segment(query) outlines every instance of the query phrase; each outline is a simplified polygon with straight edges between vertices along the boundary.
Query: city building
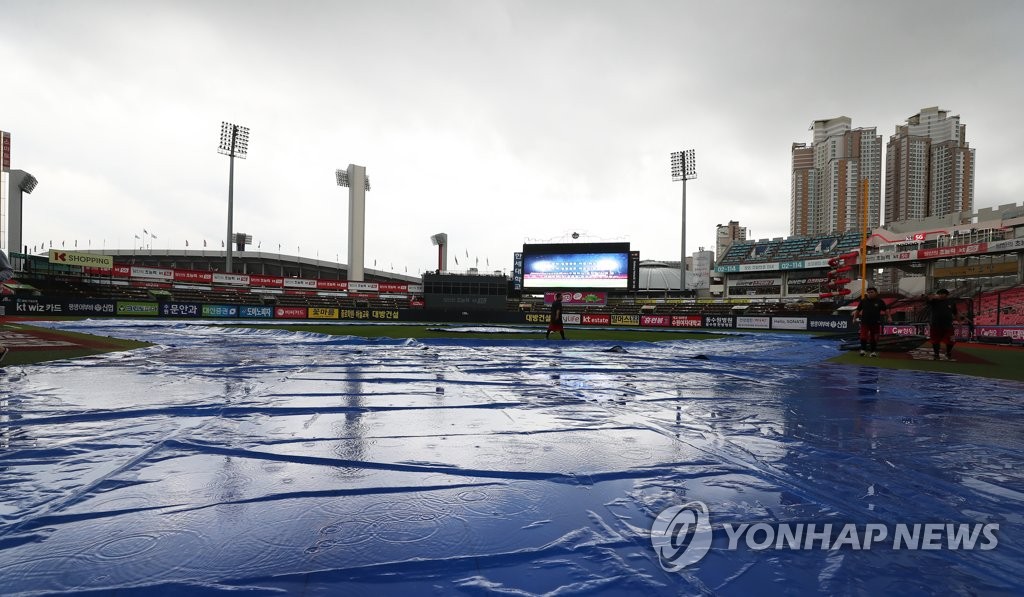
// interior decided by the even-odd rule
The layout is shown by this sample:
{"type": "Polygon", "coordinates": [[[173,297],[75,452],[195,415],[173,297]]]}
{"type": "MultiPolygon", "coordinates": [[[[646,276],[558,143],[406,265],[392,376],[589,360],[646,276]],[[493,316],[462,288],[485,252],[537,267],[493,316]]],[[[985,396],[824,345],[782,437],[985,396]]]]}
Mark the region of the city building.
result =
{"type": "Polygon", "coordinates": [[[733,242],[740,241],[745,241],[747,238],[747,228],[740,226],[738,221],[731,221],[726,225],[717,224],[716,231],[716,249],[714,254],[719,257],[724,256],[728,248],[733,242]]]}
{"type": "Polygon", "coordinates": [[[885,224],[907,220],[939,216],[960,212],[971,213],[974,207],[975,153],[966,140],[966,127],[960,121],[959,115],[951,116],[947,110],[931,106],[908,118],[905,125],[897,125],[896,131],[887,144],[886,167],[885,224]]]}
{"type": "Polygon", "coordinates": [[[790,234],[804,235],[863,230],[865,226],[862,204],[862,180],[868,180],[867,201],[867,228],[879,226],[881,211],[881,138],[875,127],[852,129],[850,117],[840,117],[812,122],[813,144],[797,143],[792,144],[791,211],[790,234]]]}

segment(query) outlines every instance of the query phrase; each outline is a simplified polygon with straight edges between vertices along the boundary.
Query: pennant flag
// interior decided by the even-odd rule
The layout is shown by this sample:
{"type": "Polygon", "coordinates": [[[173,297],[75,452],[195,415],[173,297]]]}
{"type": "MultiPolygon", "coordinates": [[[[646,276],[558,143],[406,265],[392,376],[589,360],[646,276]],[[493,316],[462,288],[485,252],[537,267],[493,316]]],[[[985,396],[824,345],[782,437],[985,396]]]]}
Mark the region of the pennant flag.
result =
{"type": "Polygon", "coordinates": [[[78,239],[74,240],[74,247],[77,248],[77,240],[78,239]]]}
{"type": "Polygon", "coordinates": [[[143,230],[144,234],[148,235],[149,234],[147,230],[145,229],[143,230]]]}
{"type": "Polygon", "coordinates": [[[203,247],[206,248],[207,246],[207,242],[204,238],[203,243],[203,247]]]}
{"type": "Polygon", "coordinates": [[[468,250],[467,248],[466,253],[466,258],[468,258],[469,257],[468,250]]]}
{"type": "Polygon", "coordinates": [[[136,234],[135,236],[134,234],[134,238],[138,240],[141,238],[136,234]]]}
{"type": "Polygon", "coordinates": [[[479,263],[479,259],[477,256],[475,259],[475,264],[478,268],[479,263]]]}
{"type": "Polygon", "coordinates": [[[224,248],[225,244],[224,240],[220,240],[222,248],[224,248]]]}
{"type": "Polygon", "coordinates": [[[262,244],[262,241],[260,241],[257,248],[260,249],[262,244]]]}
{"type": "Polygon", "coordinates": [[[457,265],[459,264],[458,260],[457,255],[455,255],[453,256],[456,264],[457,265]]]}
{"type": "Polygon", "coordinates": [[[150,233],[151,239],[157,239],[157,236],[156,235],[151,233],[151,235],[150,233]]]}
{"type": "Polygon", "coordinates": [[[185,246],[188,247],[189,247],[189,242],[187,239],[185,242],[185,246]]]}
{"type": "Polygon", "coordinates": [[[62,240],[61,242],[61,246],[64,247],[65,245],[65,241],[62,240]]]}

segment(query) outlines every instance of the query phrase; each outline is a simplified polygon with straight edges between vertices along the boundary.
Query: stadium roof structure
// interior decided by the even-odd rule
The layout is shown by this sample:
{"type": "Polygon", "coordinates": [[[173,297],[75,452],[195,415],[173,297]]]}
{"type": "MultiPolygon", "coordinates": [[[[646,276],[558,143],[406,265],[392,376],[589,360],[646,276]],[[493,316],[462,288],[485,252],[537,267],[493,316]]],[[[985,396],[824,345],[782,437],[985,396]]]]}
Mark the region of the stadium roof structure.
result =
{"type": "Polygon", "coordinates": [[[667,263],[658,261],[644,261],[640,263],[639,272],[639,290],[643,291],[658,290],[656,291],[669,290],[678,290],[680,287],[680,272],[677,265],[673,266],[667,263]]]}
{"type": "MultiPolygon", "coordinates": [[[[260,251],[234,252],[234,273],[304,278],[341,280],[348,279],[348,268],[347,264],[313,258],[260,251]]],[[[174,250],[142,249],[138,250],[116,249],[112,250],[72,249],[78,253],[113,256],[116,265],[126,265],[161,268],[170,268],[218,272],[224,271],[225,250],[174,250]]],[[[421,281],[421,277],[368,268],[364,272],[364,281],[395,281],[417,283],[421,281]]]]}

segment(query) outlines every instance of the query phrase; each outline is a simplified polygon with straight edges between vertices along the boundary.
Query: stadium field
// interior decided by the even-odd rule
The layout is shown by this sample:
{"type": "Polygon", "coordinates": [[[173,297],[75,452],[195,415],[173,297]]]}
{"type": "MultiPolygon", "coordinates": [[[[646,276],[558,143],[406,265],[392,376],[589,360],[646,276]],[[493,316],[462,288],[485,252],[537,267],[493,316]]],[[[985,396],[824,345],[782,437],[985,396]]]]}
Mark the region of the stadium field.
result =
{"type": "MultiPolygon", "coordinates": [[[[544,339],[545,327],[521,327],[486,325],[453,325],[439,324],[417,325],[360,325],[356,324],[332,325],[300,324],[266,325],[245,324],[238,326],[262,329],[283,329],[332,335],[347,335],[371,338],[422,339],[459,339],[518,340],[544,339]]],[[[723,334],[699,331],[658,331],[626,329],[592,328],[588,329],[566,328],[567,339],[573,341],[653,342],[679,340],[706,340],[723,337],[723,334]]],[[[562,341],[558,334],[553,333],[550,341],[562,341]]]]}

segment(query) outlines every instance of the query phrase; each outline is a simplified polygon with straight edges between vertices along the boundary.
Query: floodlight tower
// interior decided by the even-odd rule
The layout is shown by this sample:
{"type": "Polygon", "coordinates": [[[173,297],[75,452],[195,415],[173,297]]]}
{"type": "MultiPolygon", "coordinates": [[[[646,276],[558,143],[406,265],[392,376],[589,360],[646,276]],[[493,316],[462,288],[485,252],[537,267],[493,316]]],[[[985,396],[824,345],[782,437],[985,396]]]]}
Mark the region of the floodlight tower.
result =
{"type": "Polygon", "coordinates": [[[671,173],[673,181],[682,181],[682,210],[681,243],[680,282],[680,290],[685,293],[686,289],[686,180],[696,179],[695,160],[695,150],[691,149],[671,153],[671,173]]]}
{"type": "Polygon", "coordinates": [[[447,271],[447,258],[448,236],[446,233],[438,233],[430,237],[433,245],[438,246],[438,274],[447,271]]]}
{"type": "Polygon", "coordinates": [[[234,161],[236,157],[240,159],[246,159],[249,134],[249,128],[222,121],[221,137],[218,152],[230,156],[229,167],[228,207],[225,269],[226,273],[232,273],[233,217],[233,183],[234,161]]]}
{"type": "Polygon", "coordinates": [[[365,217],[365,193],[370,190],[370,183],[364,166],[349,164],[347,170],[336,170],[336,179],[338,187],[349,187],[348,281],[363,281],[364,275],[365,217]]]}
{"type": "MultiPolygon", "coordinates": [[[[0,237],[0,249],[5,243],[8,252],[23,252],[23,229],[23,194],[31,194],[39,182],[34,176],[22,170],[9,170],[9,187],[6,199],[7,222],[5,226],[0,222],[0,233],[6,228],[6,238],[0,237]]],[[[0,219],[4,216],[4,206],[0,200],[0,219]]]]}

